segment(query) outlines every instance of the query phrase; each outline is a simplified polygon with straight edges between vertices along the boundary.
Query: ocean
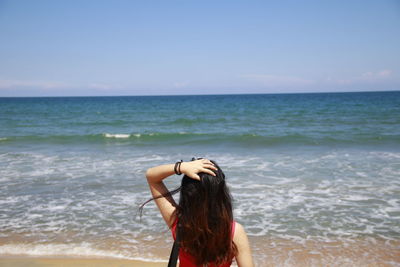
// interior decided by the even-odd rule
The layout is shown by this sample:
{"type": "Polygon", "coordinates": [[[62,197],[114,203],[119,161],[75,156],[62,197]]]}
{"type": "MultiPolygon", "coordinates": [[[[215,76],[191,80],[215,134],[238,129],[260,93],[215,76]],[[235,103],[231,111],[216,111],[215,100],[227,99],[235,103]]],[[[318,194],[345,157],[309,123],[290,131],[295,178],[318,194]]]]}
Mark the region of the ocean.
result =
{"type": "MultiPolygon", "coordinates": [[[[138,212],[139,205],[151,197],[144,175],[147,168],[180,160],[188,161],[193,157],[204,157],[215,160],[225,172],[234,202],[234,218],[246,228],[251,244],[256,266],[367,266],[400,266],[400,91],[383,92],[232,95],[77,97],[46,97],[0,98],[0,255],[96,257],[110,257],[151,261],[167,261],[172,243],[172,238],[154,203],[146,204],[142,217],[138,212]]],[[[181,177],[174,175],[165,181],[171,190],[179,186],[181,177]]]]}

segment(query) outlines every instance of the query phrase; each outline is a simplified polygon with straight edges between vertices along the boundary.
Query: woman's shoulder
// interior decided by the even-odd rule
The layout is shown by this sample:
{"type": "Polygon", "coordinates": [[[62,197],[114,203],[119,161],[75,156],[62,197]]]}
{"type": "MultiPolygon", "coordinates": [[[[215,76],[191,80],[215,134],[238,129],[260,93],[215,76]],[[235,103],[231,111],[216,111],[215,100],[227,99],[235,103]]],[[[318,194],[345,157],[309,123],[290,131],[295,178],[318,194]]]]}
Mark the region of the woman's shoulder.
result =
{"type": "Polygon", "coordinates": [[[235,234],[236,232],[237,231],[244,231],[244,227],[239,223],[237,221],[233,221],[233,226],[235,230],[235,234]]]}
{"type": "Polygon", "coordinates": [[[233,240],[235,243],[240,242],[245,238],[247,237],[244,227],[239,223],[235,221],[234,222],[234,229],[233,240]]]}

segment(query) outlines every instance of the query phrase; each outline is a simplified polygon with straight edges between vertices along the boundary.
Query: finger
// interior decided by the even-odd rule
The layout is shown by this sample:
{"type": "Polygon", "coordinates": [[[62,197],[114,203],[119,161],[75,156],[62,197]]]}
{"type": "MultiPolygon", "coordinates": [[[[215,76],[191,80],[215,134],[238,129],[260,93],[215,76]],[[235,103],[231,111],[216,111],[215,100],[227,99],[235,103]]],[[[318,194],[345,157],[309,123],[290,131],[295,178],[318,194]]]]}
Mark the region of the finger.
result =
{"type": "Polygon", "coordinates": [[[214,165],[211,163],[206,163],[206,166],[204,167],[216,170],[218,170],[218,168],[214,165]]]}
{"type": "Polygon", "coordinates": [[[213,171],[217,171],[219,170],[215,167],[210,166],[206,167],[205,168],[209,169],[213,171]]]}
{"type": "Polygon", "coordinates": [[[216,175],[212,170],[205,168],[204,169],[203,167],[202,172],[207,173],[213,176],[217,176],[216,175]]]}
{"type": "Polygon", "coordinates": [[[200,178],[199,175],[195,174],[194,174],[192,178],[196,180],[199,180],[200,182],[200,178]]]}

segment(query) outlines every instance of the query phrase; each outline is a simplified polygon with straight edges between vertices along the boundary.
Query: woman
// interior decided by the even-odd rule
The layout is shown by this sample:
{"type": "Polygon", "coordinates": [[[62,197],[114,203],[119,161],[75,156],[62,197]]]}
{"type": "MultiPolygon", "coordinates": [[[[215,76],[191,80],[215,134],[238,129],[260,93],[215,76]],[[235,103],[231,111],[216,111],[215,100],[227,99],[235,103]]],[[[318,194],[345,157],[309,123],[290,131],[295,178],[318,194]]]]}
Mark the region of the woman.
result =
{"type": "Polygon", "coordinates": [[[220,267],[230,266],[234,256],[239,267],[253,267],[250,247],[247,236],[242,226],[238,223],[233,221],[231,198],[225,180],[225,175],[216,163],[207,159],[194,160],[190,162],[180,162],[158,166],[148,169],[146,173],[147,180],[153,197],[165,221],[172,232],[174,240],[178,231],[180,247],[179,258],[181,267],[197,266],[220,267]],[[184,174],[180,188],[169,192],[162,180],[174,174],[184,174]],[[180,190],[180,198],[178,205],[171,196],[180,190]]]}

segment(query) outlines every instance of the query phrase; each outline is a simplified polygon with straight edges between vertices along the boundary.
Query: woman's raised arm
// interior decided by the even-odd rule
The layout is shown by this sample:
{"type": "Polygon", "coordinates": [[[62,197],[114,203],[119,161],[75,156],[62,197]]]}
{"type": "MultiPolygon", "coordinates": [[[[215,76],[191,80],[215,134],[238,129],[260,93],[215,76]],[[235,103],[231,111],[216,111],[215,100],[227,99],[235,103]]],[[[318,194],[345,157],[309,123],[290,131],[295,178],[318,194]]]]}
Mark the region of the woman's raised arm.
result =
{"type": "MultiPolygon", "coordinates": [[[[146,172],[146,177],[153,197],[165,221],[170,228],[175,220],[172,216],[174,214],[176,203],[170,194],[168,190],[163,182],[164,179],[174,174],[175,174],[174,168],[176,164],[167,164],[149,168],[146,172]]],[[[199,180],[198,173],[205,172],[215,176],[215,173],[211,169],[217,170],[217,169],[212,162],[206,159],[202,159],[189,162],[182,162],[180,165],[180,172],[194,179],[199,180]]]]}
{"type": "Polygon", "coordinates": [[[164,179],[174,174],[174,164],[167,164],[149,168],[146,172],[146,177],[153,197],[158,207],[163,218],[169,227],[171,227],[173,223],[175,218],[171,218],[175,210],[176,203],[171,195],[170,195],[168,190],[162,181],[164,179]],[[163,195],[165,197],[159,197],[163,195]]]}

